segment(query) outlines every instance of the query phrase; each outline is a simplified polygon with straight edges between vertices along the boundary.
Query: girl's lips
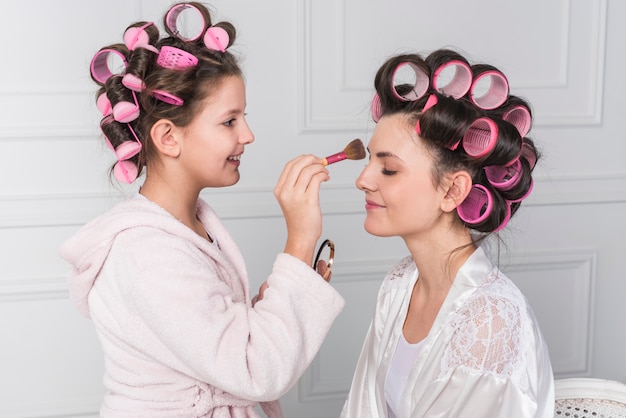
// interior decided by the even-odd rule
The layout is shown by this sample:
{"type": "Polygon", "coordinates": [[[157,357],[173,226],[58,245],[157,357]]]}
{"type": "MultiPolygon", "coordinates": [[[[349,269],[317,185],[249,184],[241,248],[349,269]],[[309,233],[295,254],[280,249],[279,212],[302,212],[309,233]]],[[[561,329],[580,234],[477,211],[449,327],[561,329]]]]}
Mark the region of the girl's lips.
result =
{"type": "Polygon", "coordinates": [[[227,160],[229,163],[237,165],[237,166],[240,165],[240,161],[242,154],[238,154],[238,155],[229,156],[227,159],[227,160]]]}
{"type": "Polygon", "coordinates": [[[366,200],[366,204],[365,207],[367,210],[372,209],[383,208],[384,206],[378,204],[372,201],[368,200],[366,200]]]}

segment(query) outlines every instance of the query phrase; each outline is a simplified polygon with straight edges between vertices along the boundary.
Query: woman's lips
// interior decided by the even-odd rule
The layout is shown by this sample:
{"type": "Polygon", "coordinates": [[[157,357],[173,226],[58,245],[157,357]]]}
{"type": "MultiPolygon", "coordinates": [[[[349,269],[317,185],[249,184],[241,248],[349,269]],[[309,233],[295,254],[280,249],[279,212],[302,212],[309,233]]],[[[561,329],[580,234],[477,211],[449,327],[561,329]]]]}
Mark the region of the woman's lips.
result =
{"type": "Polygon", "coordinates": [[[366,203],[365,207],[368,211],[370,209],[374,209],[383,208],[384,206],[378,204],[372,201],[368,200],[366,200],[366,203]]]}

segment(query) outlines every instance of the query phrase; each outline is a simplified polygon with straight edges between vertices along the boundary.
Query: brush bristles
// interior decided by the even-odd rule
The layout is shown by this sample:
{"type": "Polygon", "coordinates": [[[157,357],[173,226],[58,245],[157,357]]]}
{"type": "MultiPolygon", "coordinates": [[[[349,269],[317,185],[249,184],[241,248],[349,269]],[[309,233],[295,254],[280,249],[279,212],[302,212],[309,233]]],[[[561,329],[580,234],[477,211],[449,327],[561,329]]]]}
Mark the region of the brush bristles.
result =
{"type": "Polygon", "coordinates": [[[354,160],[358,160],[362,159],[366,157],[366,152],[362,140],[357,138],[353,140],[348,144],[344,150],[347,159],[354,160]]]}

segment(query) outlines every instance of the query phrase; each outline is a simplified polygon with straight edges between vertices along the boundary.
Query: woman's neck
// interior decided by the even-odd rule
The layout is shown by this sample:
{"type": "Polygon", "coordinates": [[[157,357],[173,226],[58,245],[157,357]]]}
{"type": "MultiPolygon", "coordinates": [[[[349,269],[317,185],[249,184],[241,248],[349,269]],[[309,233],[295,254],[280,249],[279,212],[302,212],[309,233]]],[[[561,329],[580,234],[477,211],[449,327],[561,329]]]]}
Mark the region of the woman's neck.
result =
{"type": "Polygon", "coordinates": [[[418,269],[420,286],[426,293],[446,295],[458,271],[476,249],[473,243],[468,228],[450,228],[446,234],[431,236],[427,239],[417,238],[413,240],[405,239],[406,244],[418,269]]]}

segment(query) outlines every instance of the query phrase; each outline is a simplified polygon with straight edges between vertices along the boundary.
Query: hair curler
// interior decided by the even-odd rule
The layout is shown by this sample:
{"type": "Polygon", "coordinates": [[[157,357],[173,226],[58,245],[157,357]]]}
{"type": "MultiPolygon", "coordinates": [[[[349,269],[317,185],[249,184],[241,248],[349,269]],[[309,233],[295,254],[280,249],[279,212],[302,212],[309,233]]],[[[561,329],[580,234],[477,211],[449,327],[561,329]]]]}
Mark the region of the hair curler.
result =
{"type": "Polygon", "coordinates": [[[90,64],[90,69],[93,79],[100,84],[104,85],[108,79],[110,77],[114,74],[121,74],[126,69],[127,65],[126,57],[118,50],[110,48],[105,48],[98,51],[94,56],[90,64]],[[113,72],[109,66],[109,58],[111,54],[117,55],[122,61],[124,65],[124,69],[118,72],[113,72]]]}
{"type": "Polygon", "coordinates": [[[139,116],[140,110],[135,91],[131,91],[133,99],[133,102],[125,101],[121,101],[117,103],[113,106],[113,116],[116,121],[123,123],[128,123],[134,120],[139,116]]]}
{"type": "Polygon", "coordinates": [[[521,105],[517,105],[508,110],[503,114],[502,119],[510,123],[516,127],[522,138],[524,138],[528,133],[530,129],[531,125],[531,117],[530,112],[526,106],[521,105]]]}
{"type": "Polygon", "coordinates": [[[106,92],[102,92],[98,97],[96,101],[96,105],[99,110],[103,116],[107,116],[112,114],[112,107],[110,102],[106,94],[106,92]]]}
{"type": "Polygon", "coordinates": [[[424,96],[428,89],[430,81],[429,76],[424,70],[412,62],[402,62],[395,68],[392,78],[392,90],[394,94],[399,100],[406,101],[415,101],[424,96]],[[410,91],[408,93],[402,94],[398,91],[396,81],[399,70],[406,67],[410,67],[415,76],[415,80],[410,91]]]}
{"type": "Polygon", "coordinates": [[[211,50],[217,50],[223,52],[225,52],[229,44],[229,36],[226,30],[218,26],[210,26],[206,31],[203,40],[206,47],[211,50]]]}
{"type": "Polygon", "coordinates": [[[484,168],[487,179],[494,188],[505,191],[509,190],[516,186],[521,179],[522,164],[517,158],[512,165],[506,166],[488,166],[484,168]]]}
{"type": "Polygon", "coordinates": [[[507,201],[506,204],[506,212],[505,216],[503,220],[500,224],[493,232],[498,232],[504,228],[508,223],[510,220],[512,215],[511,206],[511,202],[507,201]]]}
{"type": "Polygon", "coordinates": [[[164,68],[176,70],[186,69],[187,68],[192,67],[198,64],[198,58],[188,52],[178,48],[169,46],[163,46],[157,58],[157,64],[164,68]]]}
{"type": "Polygon", "coordinates": [[[371,103],[371,109],[372,119],[377,123],[382,115],[382,109],[379,95],[376,92],[371,103]]]}
{"type": "Polygon", "coordinates": [[[135,75],[130,73],[126,73],[122,78],[121,82],[125,87],[136,92],[141,92],[145,87],[143,80],[135,75]]]}
{"type": "Polygon", "coordinates": [[[180,98],[170,93],[162,90],[153,90],[150,94],[155,98],[163,102],[173,105],[178,106],[182,106],[185,102],[180,98]]]}
{"type": "Polygon", "coordinates": [[[461,141],[464,149],[468,155],[474,158],[480,158],[489,154],[494,148],[496,144],[498,136],[498,128],[496,124],[492,119],[486,117],[482,117],[475,120],[466,131],[461,141]]]}
{"type": "Polygon", "coordinates": [[[523,141],[522,145],[521,156],[525,158],[528,162],[530,166],[530,169],[533,170],[536,164],[537,158],[537,156],[535,152],[528,143],[529,142],[523,141]]]}
{"type": "Polygon", "coordinates": [[[165,24],[166,26],[172,34],[182,40],[182,41],[191,42],[198,40],[201,36],[207,23],[207,20],[202,12],[195,6],[191,4],[187,3],[180,3],[173,6],[167,13],[165,19],[165,24]],[[188,38],[181,35],[180,31],[178,29],[178,18],[181,13],[187,9],[191,9],[195,10],[202,20],[202,29],[196,34],[188,38]]]}
{"type": "Polygon", "coordinates": [[[534,180],[531,178],[529,187],[525,194],[524,195],[517,199],[509,200],[509,202],[513,203],[517,203],[522,201],[528,197],[531,193],[533,189],[534,185],[534,180]]]}
{"type": "Polygon", "coordinates": [[[460,218],[465,222],[469,224],[477,224],[487,219],[490,215],[493,208],[493,198],[489,190],[480,184],[474,184],[466,198],[457,208],[457,212],[460,218]]]}
{"type": "Polygon", "coordinates": [[[141,47],[152,51],[153,52],[158,53],[158,50],[154,46],[150,45],[150,39],[149,35],[145,29],[150,26],[154,24],[153,22],[148,22],[143,25],[139,27],[131,27],[127,29],[124,33],[123,37],[124,43],[127,47],[131,51],[137,48],[137,47],[141,47]]]}
{"type": "Polygon", "coordinates": [[[468,91],[472,83],[472,72],[470,66],[466,63],[462,61],[453,59],[442,64],[435,69],[432,81],[434,89],[440,93],[458,99],[464,96],[468,91]],[[454,74],[449,82],[444,83],[442,77],[442,73],[451,67],[454,67],[454,74]]]}
{"type": "Polygon", "coordinates": [[[509,86],[508,81],[502,72],[490,66],[484,65],[474,68],[479,68],[474,77],[470,90],[470,101],[481,109],[489,110],[494,109],[506,102],[509,94],[509,86]],[[488,78],[489,87],[482,95],[478,96],[477,88],[480,82],[488,78]]]}
{"type": "MultiPolygon", "coordinates": [[[[422,115],[428,110],[438,103],[438,99],[436,95],[435,94],[431,94],[428,98],[422,110],[422,115]]],[[[421,134],[420,120],[418,119],[417,123],[416,121],[415,131],[418,135],[422,135],[421,134]]]]}

